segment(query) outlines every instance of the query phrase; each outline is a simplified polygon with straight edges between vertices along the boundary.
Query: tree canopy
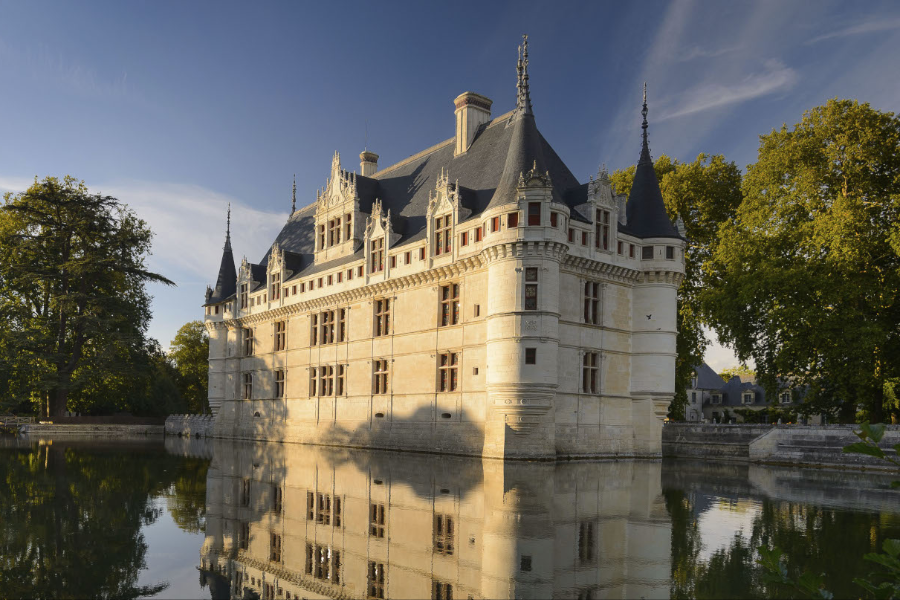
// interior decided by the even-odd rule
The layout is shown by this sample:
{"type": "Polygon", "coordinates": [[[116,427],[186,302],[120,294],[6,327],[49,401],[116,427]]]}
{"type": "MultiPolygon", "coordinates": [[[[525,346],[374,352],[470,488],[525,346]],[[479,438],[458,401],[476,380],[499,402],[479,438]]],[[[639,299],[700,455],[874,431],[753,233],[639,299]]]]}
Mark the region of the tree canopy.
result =
{"type": "Polygon", "coordinates": [[[152,234],[146,223],[113,197],[90,193],[84,184],[68,176],[61,180],[50,176],[19,194],[6,193],[0,212],[0,317],[5,325],[0,333],[0,355],[3,365],[0,376],[6,402],[40,401],[43,417],[63,415],[71,393],[104,386],[104,379],[123,381],[133,378],[140,367],[148,367],[149,344],[145,334],[150,317],[150,298],[144,285],[149,282],[173,283],[146,268],[152,234]]]}
{"type": "MultiPolygon", "coordinates": [[[[702,362],[707,341],[702,329],[703,323],[700,298],[703,282],[703,267],[710,259],[718,243],[718,226],[732,218],[741,202],[741,172],[733,162],[727,162],[723,156],[700,154],[694,162],[681,163],[663,155],[656,160],[654,166],[668,214],[673,221],[680,217],[684,223],[687,242],[685,253],[685,277],[678,291],[678,327],[676,373],[676,398],[670,410],[671,417],[683,418],[687,398],[686,391],[694,374],[694,368],[702,362]]],[[[611,180],[618,193],[629,194],[634,176],[635,166],[612,173],[611,180]]]]}
{"type": "Polygon", "coordinates": [[[209,339],[205,326],[201,321],[196,320],[187,323],[180,328],[171,343],[168,356],[173,362],[178,374],[177,383],[181,395],[188,405],[192,413],[209,413],[208,398],[208,373],[209,339]]]}
{"type": "Polygon", "coordinates": [[[805,113],[800,123],[761,136],[757,163],[749,166],[742,185],[743,200],[735,219],[724,222],[704,273],[706,285],[701,305],[722,341],[733,345],[741,362],[753,358],[763,386],[774,390],[779,376],[809,387],[809,408],[839,414],[843,420],[853,420],[858,405],[863,405],[871,420],[882,420],[888,410],[897,415],[895,390],[900,377],[900,191],[900,118],[856,101],[834,99],[805,113]]]}

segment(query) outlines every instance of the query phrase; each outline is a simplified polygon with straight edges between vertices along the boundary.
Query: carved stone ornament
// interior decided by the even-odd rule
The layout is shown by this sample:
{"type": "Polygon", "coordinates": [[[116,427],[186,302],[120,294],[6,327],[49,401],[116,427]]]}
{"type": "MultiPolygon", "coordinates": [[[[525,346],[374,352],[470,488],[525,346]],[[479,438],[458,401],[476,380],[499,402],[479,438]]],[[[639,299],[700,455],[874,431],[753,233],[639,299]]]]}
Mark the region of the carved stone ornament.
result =
{"type": "Polygon", "coordinates": [[[594,204],[615,211],[617,210],[617,204],[614,197],[614,191],[605,165],[601,165],[596,178],[591,177],[588,186],[588,201],[594,204]]]}
{"type": "Polygon", "coordinates": [[[454,183],[450,183],[449,178],[449,173],[442,168],[440,173],[437,177],[435,188],[429,195],[429,202],[427,210],[427,216],[430,220],[434,215],[441,215],[447,213],[452,213],[454,217],[453,222],[456,223],[466,219],[471,214],[471,210],[467,209],[460,204],[460,188],[458,180],[454,183]]]}
{"type": "Polygon", "coordinates": [[[284,266],[284,254],[277,242],[272,245],[269,258],[267,272],[271,274],[277,272],[282,271],[284,266]]]}
{"type": "Polygon", "coordinates": [[[356,179],[356,174],[342,169],[340,161],[340,154],[335,151],[332,161],[330,176],[323,189],[317,191],[317,213],[348,202],[358,202],[358,197],[356,179]]]}
{"type": "Polygon", "coordinates": [[[519,177],[518,186],[520,188],[547,188],[551,187],[551,179],[548,171],[541,173],[538,169],[536,159],[531,169],[526,173],[520,173],[519,177]]]}

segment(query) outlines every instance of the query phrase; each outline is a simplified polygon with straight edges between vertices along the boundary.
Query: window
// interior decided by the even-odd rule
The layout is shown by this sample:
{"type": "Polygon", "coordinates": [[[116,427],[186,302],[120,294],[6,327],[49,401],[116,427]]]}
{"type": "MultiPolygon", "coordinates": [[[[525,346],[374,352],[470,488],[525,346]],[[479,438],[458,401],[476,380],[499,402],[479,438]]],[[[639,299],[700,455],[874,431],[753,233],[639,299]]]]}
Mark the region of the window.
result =
{"type": "Polygon", "coordinates": [[[347,213],[344,220],[345,224],[345,237],[344,235],[345,240],[350,240],[352,237],[352,214],[347,213]]]}
{"type": "Polygon", "coordinates": [[[252,373],[243,373],[243,393],[242,398],[248,400],[252,398],[252,373]]]}
{"type": "Polygon", "coordinates": [[[742,403],[745,404],[752,404],[754,400],[754,393],[752,392],[747,392],[742,394],[742,403]]]}
{"type": "Polygon", "coordinates": [[[309,371],[310,373],[309,396],[314,397],[318,395],[318,367],[311,367],[309,371]]]}
{"type": "Polygon", "coordinates": [[[385,505],[372,503],[370,506],[370,525],[369,532],[372,537],[383,538],[385,531],[385,505]]]}
{"type": "Polygon", "coordinates": [[[674,252],[674,247],[672,246],[666,246],[666,259],[671,260],[675,259],[674,252]]]}
{"type": "Polygon", "coordinates": [[[275,398],[283,398],[285,393],[285,370],[275,370],[275,398]]]}
{"type": "Polygon", "coordinates": [[[642,246],[642,260],[648,260],[653,259],[653,253],[654,255],[653,246],[642,246]]]}
{"type": "Polygon", "coordinates": [[[578,547],[578,554],[580,563],[589,563],[595,560],[594,522],[583,522],[579,524],[578,547]]]}
{"type": "Polygon", "coordinates": [[[240,289],[240,308],[244,309],[248,308],[248,284],[241,284],[240,289]]]}
{"type": "Polygon", "coordinates": [[[526,267],[525,270],[524,304],[524,310],[537,310],[537,305],[538,287],[537,283],[538,279],[538,267],[526,267]]]}
{"type": "Polygon", "coordinates": [[[451,225],[451,216],[436,218],[434,225],[435,231],[434,236],[434,254],[439,255],[451,252],[451,235],[450,231],[451,225]]]}
{"type": "Polygon", "coordinates": [[[783,404],[787,404],[791,403],[791,392],[787,391],[783,391],[780,395],[780,402],[783,404]]]}
{"type": "Polygon", "coordinates": [[[424,247],[419,249],[419,260],[424,260],[425,258],[425,249],[424,247]]]}
{"type": "Polygon", "coordinates": [[[250,507],[251,479],[243,479],[241,483],[241,488],[240,503],[242,507],[250,507]]]}
{"type": "Polygon", "coordinates": [[[541,223],[541,202],[532,202],[528,204],[528,226],[539,226],[541,223]]]}
{"type": "Polygon", "coordinates": [[[475,230],[475,242],[479,242],[482,241],[483,233],[483,229],[480,227],[475,230]]]}
{"type": "Polygon", "coordinates": [[[275,593],[274,584],[268,583],[263,583],[263,591],[262,600],[275,600],[275,593]]]}
{"type": "Polygon", "coordinates": [[[347,322],[346,315],[347,309],[342,308],[337,311],[338,324],[337,331],[337,341],[342,342],[346,341],[347,337],[347,322]]]}
{"type": "Polygon", "coordinates": [[[249,522],[241,522],[239,526],[239,532],[238,541],[239,549],[247,550],[249,546],[250,530],[250,526],[249,522]]]}
{"type": "Polygon", "coordinates": [[[341,283],[343,279],[343,272],[338,272],[337,275],[336,273],[337,283],[341,283]]]}
{"type": "Polygon", "coordinates": [[[320,290],[323,286],[323,278],[321,277],[318,278],[317,286],[320,290]]]}
{"type": "Polygon", "coordinates": [[[520,558],[520,571],[525,572],[530,572],[532,569],[532,556],[528,555],[522,555],[520,558]]]}
{"type": "Polygon", "coordinates": [[[598,393],[598,377],[599,355],[595,352],[585,352],[583,358],[582,387],[582,393],[598,393]]]}
{"type": "Polygon", "coordinates": [[[367,586],[367,599],[385,599],[385,569],[383,563],[377,563],[373,561],[368,561],[367,586]]]}
{"type": "Polygon", "coordinates": [[[318,247],[321,250],[325,248],[325,226],[326,225],[322,224],[319,226],[318,247]]]}
{"type": "Polygon", "coordinates": [[[306,544],[306,559],[305,570],[306,574],[323,581],[328,581],[335,585],[340,584],[340,570],[341,566],[340,557],[340,552],[326,546],[306,544]]]}
{"type": "Polygon", "coordinates": [[[518,220],[519,212],[514,212],[507,215],[507,224],[508,228],[514,228],[518,227],[518,220]]]}
{"type": "Polygon", "coordinates": [[[374,301],[374,336],[385,336],[389,334],[390,328],[390,299],[384,298],[374,301]]]}
{"type": "Polygon", "coordinates": [[[449,284],[440,288],[441,297],[441,317],[440,326],[456,325],[459,321],[459,284],[449,284]]]}
{"type": "Polygon", "coordinates": [[[386,394],[388,390],[388,377],[389,373],[388,362],[386,359],[376,359],[373,363],[373,394],[386,394]]]}
{"type": "Polygon", "coordinates": [[[271,293],[273,301],[280,299],[281,287],[281,273],[276,273],[271,275],[271,293]]]}
{"type": "Polygon", "coordinates": [[[536,348],[525,348],[525,365],[536,365],[536,348]]]}
{"type": "Polygon", "coordinates": [[[283,491],[282,487],[275,485],[277,486],[273,486],[273,511],[277,513],[282,512],[283,504],[283,491]]]}
{"type": "Polygon", "coordinates": [[[328,221],[328,245],[331,246],[338,244],[341,240],[341,218],[336,218],[328,221]]]}
{"type": "Polygon", "coordinates": [[[433,541],[433,552],[437,554],[446,555],[453,555],[454,551],[454,524],[451,516],[439,514],[434,514],[433,541]]]}
{"type": "Polygon", "coordinates": [[[581,235],[581,243],[584,247],[588,245],[588,232],[582,232],[581,235]]]}
{"type": "Polygon", "coordinates": [[[595,229],[595,245],[598,249],[609,250],[610,212],[606,210],[596,210],[595,229]]]}
{"type": "Polygon", "coordinates": [[[722,398],[721,394],[712,394],[711,397],[711,403],[714,404],[721,404],[721,400],[722,398]]]}
{"type": "Polygon", "coordinates": [[[405,253],[405,264],[407,265],[411,264],[411,253],[412,252],[408,251],[406,252],[405,253]]]}
{"type": "Polygon", "coordinates": [[[432,600],[453,600],[452,584],[436,580],[432,580],[432,600]]]}
{"type": "Polygon", "coordinates": [[[555,228],[558,227],[558,213],[554,212],[550,212],[550,219],[551,227],[555,228]]]}
{"type": "Polygon", "coordinates": [[[312,314],[310,318],[311,329],[310,334],[310,345],[313,346],[318,345],[319,336],[318,335],[319,330],[318,326],[319,320],[319,316],[316,314],[312,314]]]}
{"type": "Polygon", "coordinates": [[[491,233],[500,231],[501,227],[500,217],[496,216],[491,219],[491,233]]]}
{"type": "Polygon", "coordinates": [[[469,233],[468,231],[466,232],[462,232],[460,235],[460,245],[463,246],[467,246],[469,242],[469,233]]]}
{"type": "Polygon", "coordinates": [[[341,498],[336,496],[333,499],[331,495],[320,493],[313,494],[310,490],[307,494],[307,520],[311,521],[315,520],[317,524],[330,525],[333,517],[335,527],[341,527],[341,498]],[[334,508],[334,512],[332,516],[332,505],[334,508]]]}
{"type": "Polygon", "coordinates": [[[286,321],[279,321],[275,323],[275,345],[274,349],[277,351],[281,351],[286,349],[286,321]]]}
{"type": "Polygon", "coordinates": [[[439,354],[439,392],[449,392],[456,391],[458,380],[457,376],[458,362],[458,353],[448,352],[439,354]]]}
{"type": "Polygon", "coordinates": [[[635,258],[635,248],[634,244],[629,244],[629,258],[635,258]]]}
{"type": "Polygon", "coordinates": [[[337,365],[336,386],[336,395],[340,396],[344,396],[347,392],[346,381],[347,365],[337,365]]]}
{"type": "Polygon", "coordinates": [[[575,232],[573,228],[569,228],[568,233],[568,242],[573,243],[574,243],[575,232]]]}
{"type": "Polygon", "coordinates": [[[329,396],[333,395],[334,385],[334,366],[322,366],[318,368],[319,376],[319,396],[329,396]]]}
{"type": "Polygon", "coordinates": [[[474,317],[479,317],[480,315],[480,306],[481,305],[477,304],[475,306],[474,304],[474,309],[473,311],[474,317]]]}
{"type": "Polygon", "coordinates": [[[697,396],[696,392],[692,392],[691,395],[692,396],[691,399],[692,404],[696,404],[697,400],[697,396]]]}
{"type": "Polygon", "coordinates": [[[392,256],[390,256],[390,267],[393,268],[391,269],[396,268],[397,263],[396,259],[396,255],[392,256]]]}
{"type": "Polygon", "coordinates": [[[599,319],[599,311],[600,283],[587,281],[584,286],[584,322],[588,324],[592,324],[596,325],[600,324],[599,319]]]}
{"type": "Polygon", "coordinates": [[[362,277],[363,276],[364,268],[363,266],[359,266],[358,268],[357,266],[357,275],[358,277],[362,277]]]}
{"type": "Polygon", "coordinates": [[[624,244],[622,241],[618,241],[617,244],[617,254],[619,255],[623,255],[624,253],[624,244]]]}
{"type": "Polygon", "coordinates": [[[244,356],[252,356],[254,352],[253,328],[243,328],[243,339],[244,343],[243,352],[244,356]]]}
{"type": "Polygon", "coordinates": [[[300,292],[303,293],[305,292],[305,283],[301,283],[300,286],[300,292]]]}
{"type": "Polygon", "coordinates": [[[384,238],[380,238],[370,242],[371,254],[370,272],[374,273],[383,271],[384,267],[384,238]]]}
{"type": "Polygon", "coordinates": [[[353,279],[353,270],[352,268],[347,270],[347,280],[349,281],[353,279]]]}
{"type": "Polygon", "coordinates": [[[270,538],[270,561],[278,563],[282,562],[282,536],[275,533],[271,533],[270,538]]]}
{"type": "Polygon", "coordinates": [[[328,275],[327,278],[327,285],[330,286],[333,284],[333,275],[328,275]]]}

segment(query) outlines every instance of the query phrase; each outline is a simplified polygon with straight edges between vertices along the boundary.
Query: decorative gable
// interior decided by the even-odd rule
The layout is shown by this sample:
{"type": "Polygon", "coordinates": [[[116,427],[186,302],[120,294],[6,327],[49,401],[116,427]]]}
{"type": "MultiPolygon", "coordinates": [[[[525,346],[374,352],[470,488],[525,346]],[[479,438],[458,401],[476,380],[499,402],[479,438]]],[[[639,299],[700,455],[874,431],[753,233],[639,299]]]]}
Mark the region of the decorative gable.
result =
{"type": "Polygon", "coordinates": [[[435,188],[429,194],[429,202],[426,215],[426,253],[428,257],[428,265],[431,266],[435,257],[444,255],[451,256],[456,256],[456,248],[453,242],[456,238],[455,229],[458,223],[467,219],[473,212],[461,204],[461,190],[458,180],[454,183],[450,183],[449,173],[442,169],[436,180],[435,188]]]}
{"type": "Polygon", "coordinates": [[[360,216],[359,197],[357,189],[357,174],[342,169],[339,152],[335,152],[333,156],[330,175],[323,189],[317,192],[315,219],[315,259],[316,263],[332,260],[353,254],[361,240],[363,227],[360,216]]]}

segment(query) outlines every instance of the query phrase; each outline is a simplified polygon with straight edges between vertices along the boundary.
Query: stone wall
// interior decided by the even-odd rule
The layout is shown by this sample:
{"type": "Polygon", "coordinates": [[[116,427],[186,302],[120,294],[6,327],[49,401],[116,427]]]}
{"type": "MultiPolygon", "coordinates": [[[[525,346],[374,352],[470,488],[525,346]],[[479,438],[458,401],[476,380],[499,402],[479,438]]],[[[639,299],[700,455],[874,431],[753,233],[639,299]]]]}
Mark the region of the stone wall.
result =
{"type": "Polygon", "coordinates": [[[170,415],[165,422],[165,436],[200,437],[210,437],[213,433],[214,415],[203,415],[181,414],[179,415],[170,415]]]}
{"type": "Polygon", "coordinates": [[[711,458],[735,460],[749,460],[749,444],[772,429],[772,425],[744,425],[681,423],[668,423],[663,427],[662,446],[664,456],[692,458],[711,458]]]}
{"type": "Polygon", "coordinates": [[[128,437],[154,435],[162,435],[164,431],[163,425],[128,425],[106,424],[28,424],[19,428],[20,433],[35,437],[49,437],[56,438],[69,436],[114,437],[128,437]]]}

